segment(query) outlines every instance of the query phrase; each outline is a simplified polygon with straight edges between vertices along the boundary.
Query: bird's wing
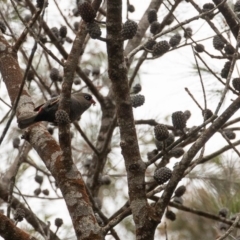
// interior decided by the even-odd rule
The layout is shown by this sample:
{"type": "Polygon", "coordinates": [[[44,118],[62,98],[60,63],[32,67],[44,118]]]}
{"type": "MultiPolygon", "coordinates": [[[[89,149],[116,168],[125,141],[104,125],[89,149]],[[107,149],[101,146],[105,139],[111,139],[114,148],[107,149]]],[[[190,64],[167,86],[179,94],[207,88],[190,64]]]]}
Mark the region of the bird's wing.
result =
{"type": "Polygon", "coordinates": [[[42,104],[35,108],[34,111],[38,111],[42,108],[41,107],[46,103],[42,104]]]}
{"type": "Polygon", "coordinates": [[[51,99],[45,103],[40,105],[33,110],[35,111],[40,111],[43,106],[48,106],[49,107],[59,102],[59,97],[56,97],[51,99]]]}

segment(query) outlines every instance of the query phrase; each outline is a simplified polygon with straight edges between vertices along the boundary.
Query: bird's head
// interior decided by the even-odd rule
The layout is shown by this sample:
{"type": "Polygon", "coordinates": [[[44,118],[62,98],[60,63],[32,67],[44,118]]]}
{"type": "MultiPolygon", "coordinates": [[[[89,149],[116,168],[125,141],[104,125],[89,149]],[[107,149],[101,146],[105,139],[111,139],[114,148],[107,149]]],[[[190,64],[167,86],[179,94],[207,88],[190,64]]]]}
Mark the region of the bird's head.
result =
{"type": "Polygon", "coordinates": [[[96,103],[93,99],[91,95],[86,93],[84,93],[83,97],[92,104],[95,105],[96,103]]]}

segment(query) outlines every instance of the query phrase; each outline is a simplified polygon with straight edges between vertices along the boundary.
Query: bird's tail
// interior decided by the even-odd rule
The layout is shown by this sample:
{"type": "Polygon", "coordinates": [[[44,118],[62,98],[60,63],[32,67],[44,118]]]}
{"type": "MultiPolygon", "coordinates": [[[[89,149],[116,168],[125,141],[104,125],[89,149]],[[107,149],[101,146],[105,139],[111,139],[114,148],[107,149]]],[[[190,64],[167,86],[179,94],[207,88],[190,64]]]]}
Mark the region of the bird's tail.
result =
{"type": "Polygon", "coordinates": [[[28,127],[36,122],[36,115],[38,114],[36,114],[30,117],[29,116],[27,117],[19,118],[18,121],[18,127],[21,129],[27,128],[28,127]]]}

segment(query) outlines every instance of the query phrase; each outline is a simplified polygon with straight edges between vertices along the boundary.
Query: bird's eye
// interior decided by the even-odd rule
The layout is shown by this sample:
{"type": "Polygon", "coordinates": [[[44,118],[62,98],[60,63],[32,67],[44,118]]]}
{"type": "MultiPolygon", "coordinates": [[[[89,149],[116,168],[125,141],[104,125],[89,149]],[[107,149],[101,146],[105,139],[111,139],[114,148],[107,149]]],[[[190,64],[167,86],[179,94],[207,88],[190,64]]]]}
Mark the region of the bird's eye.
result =
{"type": "Polygon", "coordinates": [[[89,101],[90,101],[92,97],[89,95],[84,95],[84,98],[89,101]]]}

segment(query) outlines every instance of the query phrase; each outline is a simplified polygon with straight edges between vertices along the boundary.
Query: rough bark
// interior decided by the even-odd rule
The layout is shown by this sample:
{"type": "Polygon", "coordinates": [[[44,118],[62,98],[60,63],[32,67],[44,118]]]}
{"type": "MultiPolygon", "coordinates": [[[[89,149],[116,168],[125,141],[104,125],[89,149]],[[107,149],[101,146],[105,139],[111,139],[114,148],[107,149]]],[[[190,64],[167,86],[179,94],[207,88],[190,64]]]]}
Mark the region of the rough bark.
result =
{"type": "Polygon", "coordinates": [[[133,113],[130,98],[126,64],[123,53],[123,41],[121,37],[122,9],[122,4],[121,0],[115,1],[107,1],[107,41],[108,63],[109,68],[108,70],[109,76],[112,82],[112,91],[113,91],[116,103],[116,108],[118,125],[120,130],[120,145],[124,159],[127,174],[130,204],[133,215],[133,217],[136,227],[136,239],[153,239],[155,229],[158,222],[151,208],[148,204],[145,191],[145,165],[140,156],[137,136],[134,121],[133,113]]]}
{"type": "Polygon", "coordinates": [[[35,238],[17,227],[16,227],[12,221],[0,212],[0,235],[6,240],[36,240],[36,238],[35,238]]]}
{"type": "MultiPolygon", "coordinates": [[[[25,134],[25,139],[28,140],[44,162],[46,166],[52,174],[60,188],[67,205],[78,239],[102,239],[102,236],[100,232],[100,228],[97,223],[92,210],[82,177],[74,164],[70,165],[68,169],[66,169],[66,165],[64,161],[62,161],[62,152],[59,146],[43,125],[38,123],[30,127],[25,134]]],[[[0,70],[7,88],[10,99],[13,104],[19,91],[19,87],[22,80],[22,74],[17,59],[17,54],[12,51],[12,47],[7,42],[1,34],[0,39],[0,70]]],[[[24,87],[17,110],[17,116],[28,113],[33,110],[33,104],[26,87],[24,87]]]]}

